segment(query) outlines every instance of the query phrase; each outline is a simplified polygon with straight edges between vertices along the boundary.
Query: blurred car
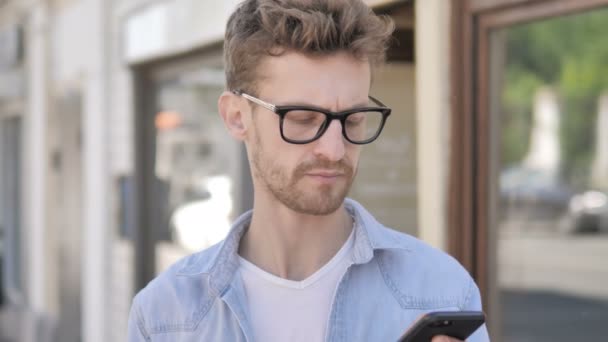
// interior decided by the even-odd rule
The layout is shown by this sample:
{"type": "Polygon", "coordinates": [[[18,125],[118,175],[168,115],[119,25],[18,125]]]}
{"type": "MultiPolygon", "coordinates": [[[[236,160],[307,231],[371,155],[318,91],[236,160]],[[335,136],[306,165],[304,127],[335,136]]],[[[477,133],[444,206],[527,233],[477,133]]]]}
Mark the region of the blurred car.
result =
{"type": "Polygon", "coordinates": [[[576,233],[585,233],[608,232],[608,193],[591,189],[578,192],[566,184],[556,175],[545,171],[518,166],[506,169],[500,174],[500,214],[502,219],[512,220],[524,222],[540,222],[547,223],[546,227],[554,227],[556,231],[569,234],[576,233]]]}
{"type": "Polygon", "coordinates": [[[542,170],[528,168],[521,166],[516,166],[504,170],[500,175],[500,212],[503,218],[507,218],[531,220],[553,220],[567,212],[572,198],[576,194],[573,190],[561,181],[555,174],[542,170]]]}
{"type": "Polygon", "coordinates": [[[568,212],[560,224],[560,231],[567,233],[587,233],[608,232],[608,194],[600,191],[592,190],[588,190],[572,197],[569,202],[568,212]]]}

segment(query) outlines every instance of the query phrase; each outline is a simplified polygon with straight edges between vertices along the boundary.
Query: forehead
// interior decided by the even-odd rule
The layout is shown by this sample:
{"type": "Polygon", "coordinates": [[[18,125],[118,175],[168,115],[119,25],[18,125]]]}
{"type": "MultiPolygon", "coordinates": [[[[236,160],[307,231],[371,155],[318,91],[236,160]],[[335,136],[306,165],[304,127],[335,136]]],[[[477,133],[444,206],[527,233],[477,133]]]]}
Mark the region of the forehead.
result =
{"type": "Polygon", "coordinates": [[[259,95],[278,104],[282,102],[305,101],[315,103],[333,108],[337,106],[365,102],[369,93],[371,78],[371,72],[369,63],[355,58],[345,53],[337,53],[325,56],[310,56],[292,52],[288,52],[278,56],[267,57],[262,60],[258,74],[263,76],[258,85],[259,95]]]}

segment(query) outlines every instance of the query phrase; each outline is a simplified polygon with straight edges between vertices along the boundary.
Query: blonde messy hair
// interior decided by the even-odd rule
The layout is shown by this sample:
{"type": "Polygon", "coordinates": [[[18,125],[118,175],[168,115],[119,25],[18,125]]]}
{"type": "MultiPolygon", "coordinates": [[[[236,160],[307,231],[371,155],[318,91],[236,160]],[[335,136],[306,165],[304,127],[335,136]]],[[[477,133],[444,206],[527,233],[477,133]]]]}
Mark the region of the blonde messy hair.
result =
{"type": "Polygon", "coordinates": [[[292,51],[312,56],[321,56],[341,52],[345,52],[360,60],[368,61],[374,67],[384,62],[389,40],[394,29],[394,23],[388,18],[375,15],[369,7],[360,0],[245,0],[238,7],[228,20],[224,44],[224,62],[228,89],[255,92],[257,76],[256,70],[262,59],[267,56],[278,56],[288,51],[292,51]]]}

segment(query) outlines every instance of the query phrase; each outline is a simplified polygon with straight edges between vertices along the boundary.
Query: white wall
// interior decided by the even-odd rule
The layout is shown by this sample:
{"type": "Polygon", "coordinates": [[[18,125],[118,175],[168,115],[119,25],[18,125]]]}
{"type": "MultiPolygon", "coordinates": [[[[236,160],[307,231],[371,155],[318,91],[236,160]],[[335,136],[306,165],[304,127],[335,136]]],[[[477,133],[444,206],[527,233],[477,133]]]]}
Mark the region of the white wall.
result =
{"type": "Polygon", "coordinates": [[[32,8],[28,23],[27,56],[27,112],[24,118],[24,140],[23,149],[24,171],[22,188],[23,192],[23,216],[22,221],[25,228],[24,237],[24,246],[27,246],[25,262],[27,273],[25,279],[27,295],[31,309],[37,313],[45,312],[47,307],[45,288],[47,277],[45,262],[47,252],[45,222],[45,183],[46,157],[45,153],[46,133],[45,129],[48,111],[48,98],[47,94],[48,74],[48,38],[46,32],[48,21],[48,13],[44,5],[38,5],[32,8]]]}
{"type": "Polygon", "coordinates": [[[416,83],[417,93],[418,175],[418,206],[419,234],[420,238],[439,248],[446,249],[446,239],[447,195],[449,163],[450,91],[449,64],[450,46],[449,41],[450,11],[450,1],[440,0],[415,1],[416,29],[416,67],[417,79],[416,83]]]}
{"type": "Polygon", "coordinates": [[[107,145],[108,119],[108,57],[107,34],[108,2],[103,0],[81,0],[68,2],[54,9],[52,20],[52,86],[54,98],[72,91],[80,92],[83,97],[82,137],[84,162],[83,183],[83,218],[82,303],[83,341],[108,341],[107,333],[109,329],[107,324],[110,264],[109,260],[112,228],[109,224],[109,157],[107,145]]]}

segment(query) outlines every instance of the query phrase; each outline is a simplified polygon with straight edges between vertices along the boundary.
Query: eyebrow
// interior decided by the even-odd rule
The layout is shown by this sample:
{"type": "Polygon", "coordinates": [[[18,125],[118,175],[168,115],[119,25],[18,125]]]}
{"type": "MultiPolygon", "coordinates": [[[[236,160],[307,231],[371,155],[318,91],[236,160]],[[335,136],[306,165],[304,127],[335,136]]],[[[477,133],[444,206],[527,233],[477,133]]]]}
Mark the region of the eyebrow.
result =
{"type": "MultiPolygon", "coordinates": [[[[296,102],[291,102],[284,104],[276,104],[276,107],[280,107],[295,106],[309,107],[313,109],[321,109],[327,111],[333,111],[331,110],[311,103],[307,103],[302,101],[298,101],[296,102]]],[[[341,109],[338,110],[338,112],[355,109],[360,108],[369,107],[371,99],[367,99],[369,100],[365,103],[359,103],[347,108],[341,109]]]]}

